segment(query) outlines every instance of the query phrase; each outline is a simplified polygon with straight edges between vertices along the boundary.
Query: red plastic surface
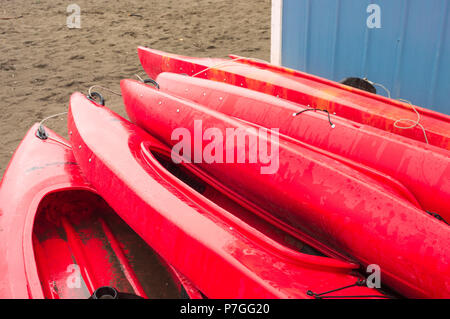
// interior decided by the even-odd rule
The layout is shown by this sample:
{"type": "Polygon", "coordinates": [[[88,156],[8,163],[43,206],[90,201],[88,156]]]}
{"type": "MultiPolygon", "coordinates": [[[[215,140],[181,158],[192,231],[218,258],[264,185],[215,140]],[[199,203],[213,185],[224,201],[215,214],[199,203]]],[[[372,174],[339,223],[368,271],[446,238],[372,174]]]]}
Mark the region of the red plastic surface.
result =
{"type": "MultiPolygon", "coordinates": [[[[375,127],[423,142],[425,141],[424,134],[421,128],[417,126],[411,129],[400,129],[394,127],[394,121],[401,119],[409,119],[416,121],[417,115],[408,104],[393,100],[373,97],[339,84],[330,85],[329,81],[320,81],[318,77],[292,75],[285,72],[274,71],[269,68],[262,68],[224,59],[196,58],[167,53],[161,51],[139,47],[138,52],[142,66],[149,76],[154,78],[163,71],[186,74],[243,87],[275,96],[315,108],[324,109],[350,120],[375,127]]],[[[430,144],[450,150],[450,117],[446,115],[422,108],[416,107],[421,115],[420,123],[424,126],[430,144]]]]}
{"type": "Polygon", "coordinates": [[[450,183],[448,182],[450,174],[450,152],[446,150],[419,142],[361,124],[357,124],[334,116],[330,118],[335,127],[331,127],[326,114],[318,112],[306,112],[294,117],[293,114],[306,109],[304,106],[273,97],[269,95],[222,83],[184,76],[167,72],[159,74],[156,79],[162,91],[188,99],[228,115],[269,128],[278,128],[281,133],[329,152],[330,156],[338,155],[353,161],[353,167],[360,167],[359,162],[387,175],[384,179],[385,183],[402,184],[394,186],[406,194],[412,193],[412,197],[416,198],[424,209],[441,215],[445,220],[450,221],[450,183]]]}
{"type": "MultiPolygon", "coordinates": [[[[264,69],[274,71],[281,74],[290,75],[302,79],[310,80],[344,90],[360,96],[370,98],[392,106],[410,110],[411,106],[399,100],[392,99],[363,90],[339,83],[334,81],[297,70],[272,64],[261,60],[256,60],[232,54],[228,56],[236,62],[264,69]]],[[[448,122],[450,121],[450,116],[425,108],[417,106],[413,106],[422,114],[448,122]]]]}
{"type": "MultiPolygon", "coordinates": [[[[205,172],[221,191],[225,191],[238,201],[254,208],[254,212],[269,216],[273,216],[287,227],[292,226],[298,231],[318,240],[339,253],[345,253],[356,258],[364,265],[377,264],[381,267],[384,282],[402,294],[411,297],[450,297],[450,228],[442,222],[426,214],[389,187],[359,171],[304,146],[292,143],[280,137],[279,150],[279,171],[271,175],[261,175],[260,170],[262,164],[249,162],[247,157],[246,163],[200,163],[195,165],[205,172]]],[[[169,95],[136,81],[125,80],[121,82],[122,92],[128,115],[133,121],[169,146],[173,146],[177,141],[170,138],[175,128],[185,128],[191,132],[191,145],[195,145],[194,120],[202,120],[202,133],[209,128],[219,129],[224,135],[227,128],[247,129],[249,126],[220,113],[186,100],[169,95]]]]}
{"type": "Polygon", "coordinates": [[[136,294],[143,297],[158,298],[179,298],[183,286],[191,297],[201,297],[200,293],[180,273],[172,277],[173,272],[170,267],[160,262],[158,257],[141,238],[134,233],[96,193],[92,186],[85,181],[81,174],[68,142],[47,128],[49,139],[41,140],[36,137],[37,123],[29,131],[15,153],[1,183],[0,192],[0,298],[50,298],[54,299],[71,298],[89,298],[94,290],[102,286],[113,286],[121,292],[136,294]]]}
{"type": "MultiPolygon", "coordinates": [[[[74,93],[71,98],[68,125],[75,156],[86,177],[117,213],[149,244],[166,260],[184,275],[209,298],[311,298],[306,291],[322,292],[353,284],[359,279],[351,273],[359,266],[335,259],[296,252],[282,243],[287,234],[277,235],[275,231],[269,236],[266,231],[271,228],[264,222],[228,200],[220,193],[207,186],[197,191],[173,175],[155,156],[165,157],[170,156],[170,150],[140,128],[107,109],[87,99],[81,93],[74,93]]],[[[332,294],[336,296],[351,295],[366,295],[383,296],[375,290],[364,287],[352,287],[332,294]]]]}

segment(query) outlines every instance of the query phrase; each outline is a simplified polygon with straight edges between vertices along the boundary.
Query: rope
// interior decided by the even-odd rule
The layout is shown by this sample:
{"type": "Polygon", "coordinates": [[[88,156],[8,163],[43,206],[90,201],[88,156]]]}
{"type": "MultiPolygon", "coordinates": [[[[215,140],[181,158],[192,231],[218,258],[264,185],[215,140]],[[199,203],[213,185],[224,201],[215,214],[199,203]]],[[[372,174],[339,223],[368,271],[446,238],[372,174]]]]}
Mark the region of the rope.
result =
{"type": "Polygon", "coordinates": [[[91,96],[91,90],[95,87],[97,87],[102,89],[119,96],[122,96],[121,93],[116,92],[108,88],[98,85],[94,85],[90,87],[88,91],[88,96],[91,96]]]}
{"type": "Polygon", "coordinates": [[[144,80],[137,74],[133,74],[142,82],[144,82],[144,80]]]}
{"type": "MultiPolygon", "coordinates": [[[[399,119],[395,121],[393,125],[397,128],[400,129],[411,129],[417,126],[418,126],[422,129],[424,136],[425,141],[428,145],[429,143],[425,129],[420,122],[421,118],[420,114],[418,112],[414,106],[410,101],[403,99],[400,98],[396,100],[408,103],[416,114],[417,114],[417,119],[418,120],[414,121],[410,119],[399,119]],[[412,124],[408,126],[400,125],[398,124],[403,122],[412,123],[412,124]]],[[[378,86],[382,88],[386,91],[388,98],[391,98],[391,94],[389,90],[382,84],[374,82],[371,81],[365,78],[366,81],[375,86],[378,86]]]]}
{"type": "Polygon", "coordinates": [[[48,139],[54,141],[63,145],[69,148],[71,148],[72,147],[68,144],[62,141],[49,136],[45,129],[43,125],[44,122],[52,118],[67,114],[69,112],[65,111],[67,112],[63,112],[51,115],[43,119],[39,122],[39,127],[37,132],[37,136],[42,139],[48,139]]]}
{"type": "Polygon", "coordinates": [[[39,122],[39,125],[41,125],[46,121],[49,119],[59,116],[69,113],[67,111],[65,112],[63,112],[51,115],[43,119],[39,122]]]}
{"type": "Polygon", "coordinates": [[[379,83],[373,82],[370,81],[366,79],[369,83],[375,86],[378,86],[382,88],[386,91],[388,98],[391,98],[391,94],[389,90],[383,85],[379,83]]]}
{"type": "Polygon", "coordinates": [[[228,60],[217,64],[209,67],[193,75],[192,76],[192,77],[196,77],[198,75],[211,69],[216,68],[219,66],[221,66],[231,63],[229,62],[234,62],[239,60],[246,59],[243,57],[239,57],[239,58],[228,60]]]}
{"type": "Polygon", "coordinates": [[[394,127],[398,128],[399,129],[411,129],[417,126],[418,126],[422,129],[424,136],[425,141],[428,145],[429,144],[427,136],[426,131],[422,124],[420,123],[421,117],[419,113],[411,102],[407,100],[401,99],[397,99],[400,101],[408,103],[412,108],[417,115],[417,119],[418,120],[414,121],[410,119],[399,119],[394,122],[394,127]],[[398,124],[401,122],[404,122],[413,123],[409,126],[403,126],[398,124]]]}
{"type": "Polygon", "coordinates": [[[71,145],[68,144],[60,140],[50,137],[48,137],[48,139],[54,141],[63,145],[71,149],[72,148],[71,145]]]}

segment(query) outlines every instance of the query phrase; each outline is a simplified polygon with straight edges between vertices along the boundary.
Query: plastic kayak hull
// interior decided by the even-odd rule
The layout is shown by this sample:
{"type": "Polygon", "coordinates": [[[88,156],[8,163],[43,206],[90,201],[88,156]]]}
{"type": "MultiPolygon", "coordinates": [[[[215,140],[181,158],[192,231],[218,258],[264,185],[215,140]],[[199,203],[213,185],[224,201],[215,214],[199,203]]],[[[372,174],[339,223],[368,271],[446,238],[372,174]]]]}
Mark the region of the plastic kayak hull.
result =
{"type": "MultiPolygon", "coordinates": [[[[396,121],[402,119],[417,120],[417,115],[409,104],[389,99],[376,99],[368,95],[361,94],[347,87],[345,89],[338,85],[333,86],[326,82],[310,77],[302,77],[274,71],[269,68],[261,68],[230,60],[187,57],[142,47],[138,47],[138,53],[142,66],[149,76],[154,78],[160,73],[164,71],[189,75],[227,83],[272,95],[314,108],[325,109],[330,112],[358,123],[365,124],[423,142],[428,139],[428,143],[448,150],[450,149],[450,116],[417,107],[420,114],[420,122],[426,130],[426,139],[423,131],[419,125],[409,129],[400,129],[393,126],[396,121]]],[[[411,122],[398,124],[404,126],[411,125],[411,122]]]]}
{"type": "MultiPolygon", "coordinates": [[[[393,99],[379,95],[370,92],[346,85],[301,71],[285,67],[272,64],[265,61],[253,59],[232,54],[228,56],[236,62],[276,72],[282,74],[293,76],[302,79],[309,80],[331,86],[341,90],[344,90],[360,96],[370,98],[383,103],[396,107],[411,109],[411,106],[405,105],[402,101],[393,99]]],[[[420,114],[448,122],[450,118],[449,116],[429,109],[417,106],[413,106],[418,110],[420,114]]]]}
{"type": "MultiPolygon", "coordinates": [[[[224,198],[222,194],[190,177],[182,181],[178,177],[181,170],[169,171],[167,167],[171,165],[169,149],[140,128],[107,109],[89,100],[77,92],[71,96],[68,126],[75,156],[87,178],[102,196],[134,230],[166,260],[189,279],[203,293],[211,298],[314,298],[308,291],[321,292],[354,284],[360,279],[351,273],[359,266],[332,258],[300,253],[282,243],[286,236],[270,230],[270,226],[252,216],[244,222],[241,214],[246,214],[244,209],[224,198]],[[161,162],[167,156],[169,160],[161,162]]],[[[378,291],[364,286],[355,286],[332,294],[335,295],[371,295],[375,297],[383,297],[378,291]]]]}
{"type": "Polygon", "coordinates": [[[425,210],[438,214],[450,223],[450,183],[447,182],[450,175],[450,152],[446,150],[392,134],[366,125],[357,125],[347,120],[336,117],[331,118],[333,127],[325,113],[306,111],[296,116],[292,116],[306,109],[304,106],[280,99],[261,93],[223,83],[184,76],[173,73],[161,73],[155,78],[161,90],[193,101],[230,116],[260,125],[269,128],[279,128],[280,133],[359,163],[366,165],[395,179],[411,192],[425,210]]]}
{"type": "MultiPolygon", "coordinates": [[[[385,283],[407,297],[449,297],[449,253],[450,229],[446,224],[433,218],[393,191],[372,178],[335,160],[304,147],[285,140],[280,136],[279,149],[279,170],[272,174],[261,174],[261,163],[250,163],[248,156],[244,163],[195,162],[196,164],[216,186],[237,200],[253,207],[255,212],[268,218],[273,217],[287,228],[291,226],[330,247],[337,252],[345,253],[358,259],[363,265],[376,264],[381,267],[385,283]]],[[[239,128],[251,135],[248,125],[200,105],[157,90],[137,81],[123,80],[121,86],[127,112],[131,120],[171,147],[175,147],[178,143],[172,134],[178,127],[190,132],[188,139],[193,146],[197,143],[195,129],[204,134],[209,129],[222,131],[224,137],[226,130],[239,128]],[[200,119],[203,126],[197,126],[200,119]]],[[[204,154],[207,143],[203,143],[201,150],[204,154]]],[[[235,147],[236,153],[246,152],[235,147]]],[[[256,140],[265,139],[257,135],[256,140]]],[[[190,158],[195,159],[195,153],[190,158]]]]}
{"type": "Polygon", "coordinates": [[[26,299],[30,298],[69,299],[89,298],[100,287],[111,286],[129,297],[171,298],[188,297],[198,298],[202,295],[179,273],[164,262],[111,209],[82,176],[69,143],[49,129],[45,129],[49,136],[45,141],[35,136],[39,124],[35,124],[29,131],[16,151],[2,180],[0,188],[0,287],[0,299],[26,299]]]}

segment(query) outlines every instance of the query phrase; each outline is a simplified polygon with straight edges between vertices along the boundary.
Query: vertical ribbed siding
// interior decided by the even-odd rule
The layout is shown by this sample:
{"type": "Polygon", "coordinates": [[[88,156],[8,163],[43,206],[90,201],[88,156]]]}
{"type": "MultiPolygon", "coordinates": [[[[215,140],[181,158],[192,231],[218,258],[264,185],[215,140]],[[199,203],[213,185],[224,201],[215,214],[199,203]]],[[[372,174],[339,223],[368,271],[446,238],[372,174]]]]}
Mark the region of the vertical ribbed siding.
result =
{"type": "MultiPolygon", "coordinates": [[[[437,81],[439,70],[439,66],[441,59],[445,58],[442,53],[445,39],[445,33],[448,32],[449,24],[448,26],[449,14],[445,14],[445,12],[449,12],[449,1],[444,1],[442,5],[442,12],[443,12],[441,20],[442,20],[440,29],[438,30],[440,34],[439,39],[438,45],[437,49],[435,53],[431,79],[428,100],[428,105],[432,105],[434,104],[436,88],[437,81]]],[[[446,73],[447,82],[450,82],[450,74],[446,73]]],[[[448,53],[446,57],[448,63],[449,57],[448,53]]]]}
{"type": "Polygon", "coordinates": [[[332,54],[331,57],[331,74],[333,79],[336,75],[335,65],[336,63],[336,55],[338,43],[337,38],[338,33],[340,24],[339,25],[340,20],[339,18],[340,16],[341,0],[336,0],[337,3],[335,13],[335,23],[334,28],[335,28],[333,36],[332,54]]]}
{"type": "MultiPolygon", "coordinates": [[[[393,98],[402,98],[410,100],[416,104],[445,113],[450,114],[450,36],[449,24],[450,5],[448,0],[425,1],[421,0],[366,0],[283,0],[282,64],[297,69],[338,81],[349,76],[367,77],[372,81],[383,84],[390,90],[393,98]],[[367,29],[366,21],[369,14],[365,11],[370,3],[378,4],[381,8],[381,29],[367,29]]],[[[388,95],[380,89],[379,94],[388,95]]]]}

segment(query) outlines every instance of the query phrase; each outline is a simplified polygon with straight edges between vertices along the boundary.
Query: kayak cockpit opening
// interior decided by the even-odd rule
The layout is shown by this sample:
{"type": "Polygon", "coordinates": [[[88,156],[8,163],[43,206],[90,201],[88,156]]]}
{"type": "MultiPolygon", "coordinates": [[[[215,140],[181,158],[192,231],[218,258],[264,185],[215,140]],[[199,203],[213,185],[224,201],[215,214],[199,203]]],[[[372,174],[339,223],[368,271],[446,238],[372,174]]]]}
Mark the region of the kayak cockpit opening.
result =
{"type": "Polygon", "coordinates": [[[226,195],[205,182],[181,164],[176,164],[165,154],[156,150],[150,149],[151,153],[154,157],[168,172],[193,190],[222,208],[231,213],[235,216],[271,239],[284,246],[295,251],[310,255],[319,256],[325,256],[324,254],[302,241],[287,233],[265,220],[256,215],[226,195]]]}
{"type": "Polygon", "coordinates": [[[100,287],[112,287],[122,295],[146,298],[184,298],[186,295],[181,284],[174,275],[173,271],[115,212],[101,197],[91,191],[75,189],[55,192],[46,195],[39,204],[33,228],[33,247],[37,270],[45,298],[58,299],[82,299],[91,297],[100,287]]]}

